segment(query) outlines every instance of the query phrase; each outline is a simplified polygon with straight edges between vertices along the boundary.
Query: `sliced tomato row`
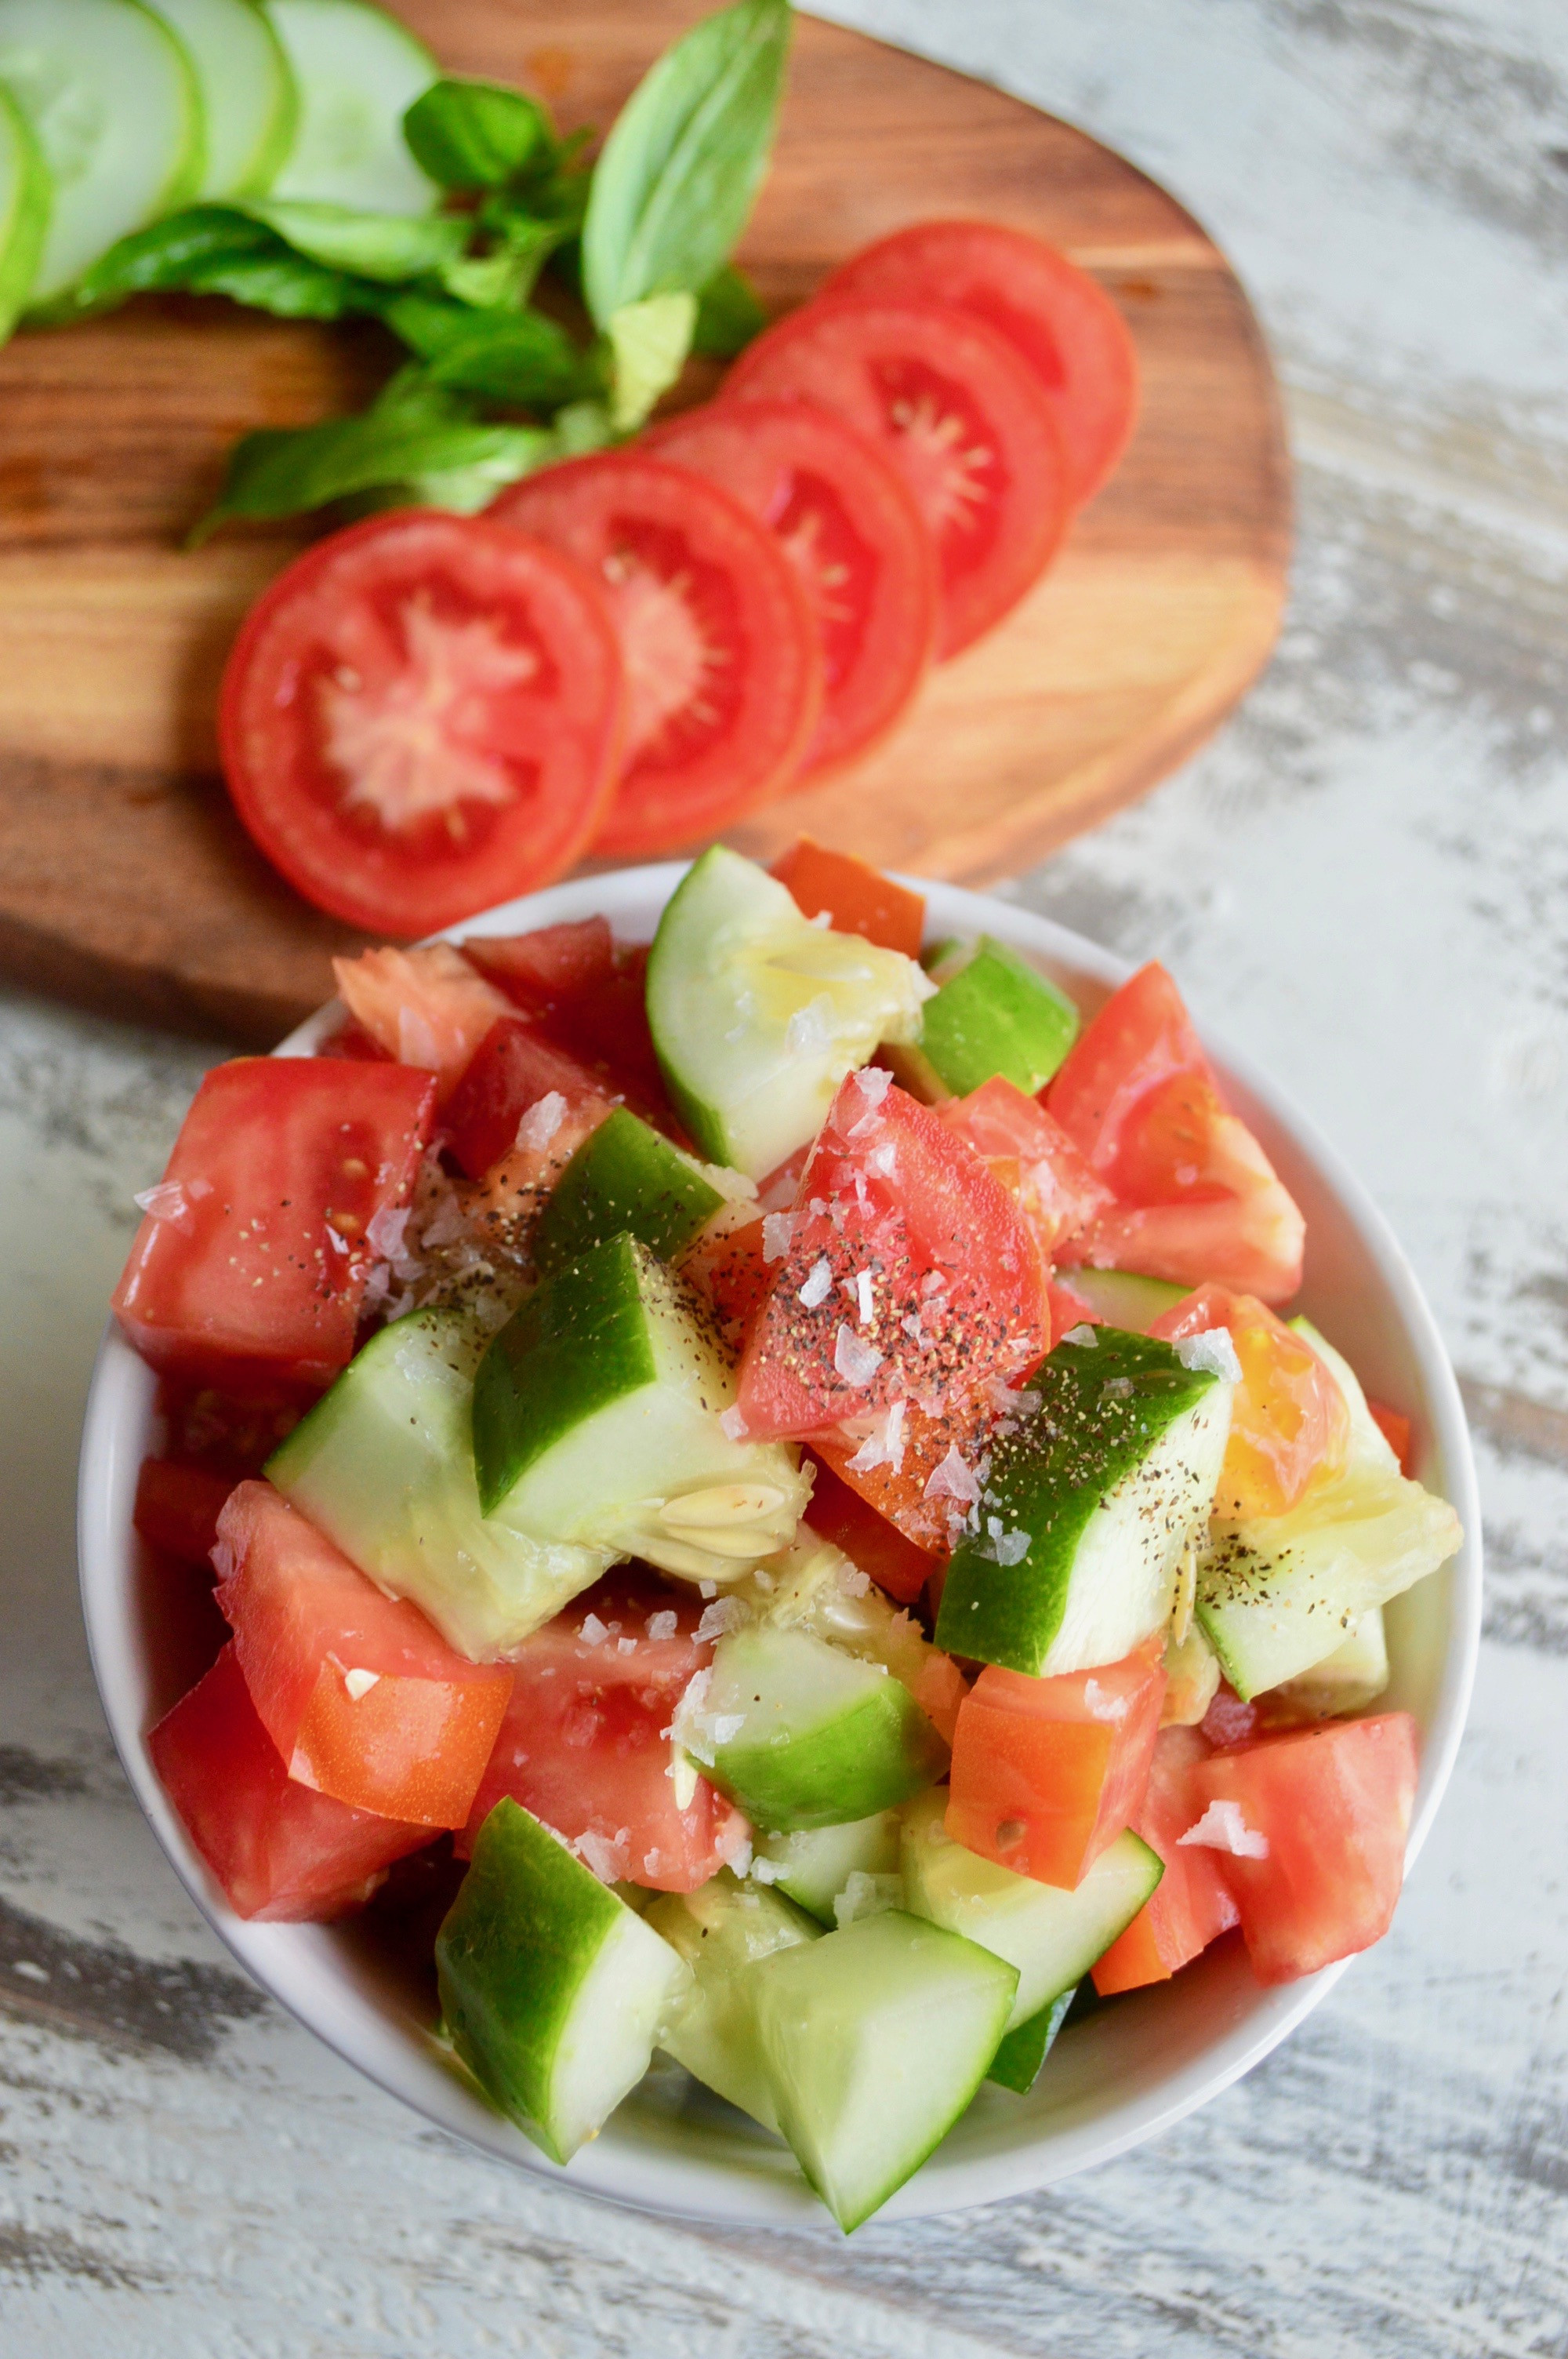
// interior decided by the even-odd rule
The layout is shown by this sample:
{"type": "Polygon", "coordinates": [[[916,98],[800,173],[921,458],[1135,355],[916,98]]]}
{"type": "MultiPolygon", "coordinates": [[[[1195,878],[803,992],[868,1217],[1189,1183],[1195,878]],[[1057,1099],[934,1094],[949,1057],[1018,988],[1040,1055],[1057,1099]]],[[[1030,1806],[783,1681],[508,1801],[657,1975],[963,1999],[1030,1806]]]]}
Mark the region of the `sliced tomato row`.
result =
{"type": "Polygon", "coordinates": [[[1094,282],[1039,241],[982,223],[921,223],[854,257],[812,302],[767,331],[732,369],[718,401],[655,428],[638,444],[555,466],[506,490],[482,517],[399,511],[334,534],[296,560],[252,608],[228,664],[219,720],[222,758],[239,815],[269,858],[308,898],[350,922],[406,938],[551,881],[590,848],[629,858],[697,842],[791,786],[860,757],[901,719],[930,663],[963,649],[1017,603],[1049,562],[1073,511],[1104,479],[1130,431],[1138,391],[1131,343],[1116,307],[1094,282]]]}

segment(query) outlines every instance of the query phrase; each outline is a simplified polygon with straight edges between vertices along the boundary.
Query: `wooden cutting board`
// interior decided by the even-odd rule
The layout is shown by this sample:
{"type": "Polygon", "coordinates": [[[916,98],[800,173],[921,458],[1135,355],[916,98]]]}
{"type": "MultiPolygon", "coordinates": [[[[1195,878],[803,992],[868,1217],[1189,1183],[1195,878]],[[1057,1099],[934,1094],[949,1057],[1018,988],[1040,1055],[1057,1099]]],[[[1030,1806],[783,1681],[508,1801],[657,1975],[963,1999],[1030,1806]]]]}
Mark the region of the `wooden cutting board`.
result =
{"type": "MultiPolygon", "coordinates": [[[[1007,623],[931,678],[898,735],[849,775],[782,802],[733,832],[737,846],[765,859],[804,830],[888,865],[965,881],[988,881],[1033,861],[1147,789],[1212,733],[1264,664],[1281,615],[1290,542],[1290,482],[1276,390],[1257,324],[1224,257],[1186,212],[1142,173],[1080,132],[989,88],[848,31],[802,18],[778,152],[741,256],[773,309],[806,299],[830,266],[868,241],[917,217],[976,214],[1040,233],[1097,275],[1124,308],[1141,350],[1144,398],[1139,431],[1117,475],[1079,519],[1051,574],[1007,623]]],[[[389,370],[392,350],[376,328],[321,329],[167,299],[64,331],[18,336],[0,357],[0,973],[107,1012],[265,1047],[330,992],[329,955],[363,939],[306,906],[260,860],[232,818],[216,767],[212,710],[224,652],[247,603],[306,537],[276,531],[230,535],[193,556],[178,541],[212,496],[233,437],[254,426],[302,423],[361,403],[389,370]]],[[[400,10],[449,69],[524,82],[549,99],[565,125],[608,122],[647,62],[704,8],[693,0],[400,0],[400,10]]]]}

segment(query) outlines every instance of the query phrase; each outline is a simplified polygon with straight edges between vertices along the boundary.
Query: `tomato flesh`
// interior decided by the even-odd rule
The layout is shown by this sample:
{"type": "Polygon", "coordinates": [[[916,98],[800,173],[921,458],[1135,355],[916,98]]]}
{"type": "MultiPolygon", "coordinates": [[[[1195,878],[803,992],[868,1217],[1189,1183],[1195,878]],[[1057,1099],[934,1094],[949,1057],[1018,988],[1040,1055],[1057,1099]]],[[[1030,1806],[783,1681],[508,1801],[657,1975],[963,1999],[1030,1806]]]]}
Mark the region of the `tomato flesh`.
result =
{"type": "Polygon", "coordinates": [[[838,415],[875,446],[903,478],[935,549],[939,591],[935,652],[939,659],[957,654],[1002,617],[1034,582],[1053,556],[1070,511],[1067,463],[1049,401],[1027,364],[995,329],[967,312],[926,301],[890,303],[840,299],[815,301],[778,321],[740,356],[724,386],[725,400],[806,402],[838,415]]]}
{"type": "Polygon", "coordinates": [[[1119,308],[1097,282],[1043,241],[991,223],[938,221],[915,223],[870,246],[840,266],[827,282],[822,293],[890,301],[927,299],[972,313],[1002,335],[1029,365],[1050,403],[1065,449],[1074,505],[1086,503],[1113,470],[1131,434],[1139,406],[1136,349],[1119,308]]]}
{"type": "Polygon", "coordinates": [[[353,1017],[391,1059],[437,1074],[438,1103],[445,1103],[462,1077],[478,1047],[498,1017],[511,1013],[510,1002],[451,944],[437,943],[405,951],[383,947],[332,962],[339,993],[353,1017]]]}
{"type": "Polygon", "coordinates": [[[1119,1662],[1086,1671],[1038,1679],[987,1665],[960,1707],[953,1748],[950,1797],[945,1822],[954,1840],[1016,1872],[1060,1887],[1075,1888],[1088,1867],[1130,1821],[1147,1785],[1165,1689],[1162,1643],[1145,1646],[1119,1662]]]}
{"type": "Polygon", "coordinates": [[[133,1520],[136,1532],[151,1545],[188,1565],[207,1565],[217,1537],[218,1519],[233,1486],[226,1475],[200,1466],[148,1458],[139,1470],[133,1520]]]}
{"type": "Polygon", "coordinates": [[[598,850],[622,857],[662,850],[719,828],[792,781],[814,735],[821,705],[822,667],[815,624],[795,571],[771,533],[716,484],[628,448],[549,468],[505,491],[487,513],[496,525],[536,536],[583,565],[601,588],[619,638],[626,681],[626,740],[616,792],[594,835],[598,850]]]}
{"type": "Polygon", "coordinates": [[[1163,1875],[1152,1897],[1091,1970],[1096,1989],[1103,1996],[1168,1979],[1240,1919],[1217,1852],[1182,1843],[1180,1838],[1201,1819],[1205,1806],[1194,1785],[1192,1772],[1212,1749],[1197,1729],[1172,1725],[1159,1732],[1146,1789],[1130,1820],[1132,1829],[1163,1862],[1163,1875]]]}
{"type": "Polygon", "coordinates": [[[919,1598],[937,1561],[935,1555],[918,1547],[837,1470],[820,1449],[815,1454],[815,1476],[808,1515],[811,1528],[836,1545],[900,1604],[911,1605],[919,1598]]]}
{"type": "Polygon", "coordinates": [[[805,917],[815,919],[826,914],[835,931],[856,935],[918,961],[925,931],[925,899],[852,855],[827,849],[804,835],[775,864],[771,873],[789,890],[805,917]]]}
{"type": "Polygon", "coordinates": [[[430,1828],[355,1810],[290,1778],[255,1710],[232,1643],[209,1672],[152,1730],[146,1741],[154,1767],[188,1833],[239,1917],[267,1921],[326,1920],[363,1904],[393,1862],[430,1843],[430,1828]]]}
{"type": "Polygon", "coordinates": [[[1236,1899],[1252,1970],[1265,1985],[1291,1981],[1368,1947],[1387,1930],[1400,1892],[1418,1768],[1418,1730],[1410,1713],[1391,1712],[1353,1722],[1338,1721],[1213,1755],[1191,1773],[1202,1803],[1227,1802],[1239,1810],[1244,1832],[1267,1845],[1263,1857],[1224,1854],[1224,1873],[1236,1899]]]}
{"type": "Polygon", "coordinates": [[[1081,1234],[1113,1200],[1059,1123],[1041,1104],[1003,1076],[998,1074],[964,1097],[946,1101],[939,1110],[944,1122],[975,1148],[1015,1196],[1043,1261],[1049,1265],[1065,1242],[1081,1234]]]}
{"type": "Polygon", "coordinates": [[[1279,1516],[1293,1506],[1316,1476],[1336,1471],[1344,1465],[1350,1437],[1349,1412],[1335,1377],[1314,1351],[1256,1299],[1207,1284],[1152,1323],[1150,1334],[1172,1341],[1223,1328],[1230,1334],[1242,1372],[1233,1395],[1230,1430],[1215,1502],[1215,1514],[1228,1518],[1279,1516]]]}
{"type": "Polygon", "coordinates": [[[913,698],[930,660],[937,618],[937,589],[932,548],[922,516],[902,478],[873,444],[838,417],[807,403],[748,401],[743,417],[732,403],[720,402],[685,413],[646,439],[656,454],[720,484],[773,534],[796,571],[814,618],[823,659],[824,699],[816,731],[803,760],[802,776],[815,778],[867,751],[892,728],[913,698]]]}
{"type": "Polygon", "coordinates": [[[114,1312],[136,1350],[157,1368],[235,1390],[323,1386],[351,1357],[359,1308],[373,1256],[369,1233],[378,1215],[406,1203],[431,1128],[436,1085],[430,1073],[395,1064],[318,1059],[256,1058],[232,1060],[208,1072],[200,1084],[113,1299],[114,1312]]]}
{"type": "MultiPolygon", "coordinates": [[[[540,1027],[508,1013],[492,1024],[448,1108],[446,1127],[450,1149],[470,1177],[479,1179],[518,1147],[520,1125],[532,1109],[552,1095],[561,1099],[565,1111],[602,1119],[610,1105],[600,1076],[554,1042],[540,1027]]],[[[535,1145],[554,1146],[556,1134],[545,1140],[542,1133],[535,1145]]]]}
{"type": "Polygon", "coordinates": [[[763,1251],[763,1223],[761,1217],[727,1231],[700,1233],[680,1259],[680,1275],[706,1297],[728,1329],[735,1332],[738,1349],[765,1300],[770,1280],[763,1251]]]}
{"type": "Polygon", "coordinates": [[[1412,1421],[1409,1416],[1379,1400],[1368,1398],[1368,1407],[1370,1415],[1397,1458],[1401,1473],[1408,1479],[1412,1479],[1414,1472],[1414,1440],[1412,1421]]]}
{"type": "Polygon", "coordinates": [[[464,1824],[513,1687],[508,1666],[476,1664],[449,1647],[413,1604],[386,1597],[350,1560],[264,1481],[240,1484],[223,1509],[218,1527],[219,1604],[234,1630],[234,1649],[256,1710],[292,1779],[358,1810],[440,1829],[464,1824]]]}
{"type": "Polygon", "coordinates": [[[326,538],[296,559],[252,607],[227,663],[221,701],[220,738],[224,768],[240,817],[265,853],[306,897],[351,923],[395,935],[416,936],[553,880],[588,847],[612,789],[620,747],[623,697],[619,645],[598,585],[558,552],[478,517],[400,510],[326,538]]]}
{"type": "Polygon", "coordinates": [[[510,1795],[576,1847],[604,1881],[627,1878],[658,1890],[689,1891],[708,1879],[744,1843],[746,1820],[700,1776],[686,1809],[676,1806],[669,1732],[676,1706],[692,1676],[711,1660],[711,1644],[695,1636],[701,1604],[631,1576],[611,1576],[526,1641],[511,1658],[516,1684],[459,1848],[466,1856],[484,1818],[498,1800],[510,1795]]]}
{"type": "Polygon", "coordinates": [[[463,943],[463,956],[516,1005],[530,1012],[544,1014],[609,974],[615,964],[615,947],[609,921],[600,915],[534,930],[522,936],[472,936],[463,943]]]}

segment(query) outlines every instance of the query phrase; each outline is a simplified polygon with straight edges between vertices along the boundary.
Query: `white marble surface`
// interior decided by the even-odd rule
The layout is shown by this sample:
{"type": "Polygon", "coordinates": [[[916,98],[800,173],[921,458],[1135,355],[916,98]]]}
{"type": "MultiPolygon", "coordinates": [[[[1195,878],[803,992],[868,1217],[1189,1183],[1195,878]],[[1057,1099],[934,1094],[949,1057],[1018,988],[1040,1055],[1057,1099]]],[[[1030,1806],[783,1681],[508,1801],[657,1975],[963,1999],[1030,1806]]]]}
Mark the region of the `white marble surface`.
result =
{"type": "Polygon", "coordinates": [[[856,0],[835,14],[985,75],[1084,123],[1164,179],[1228,245],[1280,353],[1301,472],[1301,549],[1292,621],[1274,668],[1225,737],[1145,805],[1016,886],[1026,900],[1128,951],[1165,956],[1203,1016],[1269,1063],[1370,1182],[1402,1233],[1466,1379],[1479,1430],[1492,1571],[1483,1673],[1455,1785],[1390,1936],[1265,2068],[1158,2144],[1049,2195],[912,2227],[744,2239],[618,2215],[460,2152],[357,2080],[241,1981],[194,1915],[125,1793],[96,1707],[75,1604],[70,1495],[78,1423],[103,1303],[130,1234],[129,1193],[156,1175],[201,1055],[14,999],[0,1016],[0,2354],[71,2359],[399,2359],[417,2352],[801,2359],[866,2354],[1271,2359],[1530,2359],[1568,2348],[1568,1898],[1561,1804],[1568,1776],[1568,12],[1559,0],[856,0]]]}

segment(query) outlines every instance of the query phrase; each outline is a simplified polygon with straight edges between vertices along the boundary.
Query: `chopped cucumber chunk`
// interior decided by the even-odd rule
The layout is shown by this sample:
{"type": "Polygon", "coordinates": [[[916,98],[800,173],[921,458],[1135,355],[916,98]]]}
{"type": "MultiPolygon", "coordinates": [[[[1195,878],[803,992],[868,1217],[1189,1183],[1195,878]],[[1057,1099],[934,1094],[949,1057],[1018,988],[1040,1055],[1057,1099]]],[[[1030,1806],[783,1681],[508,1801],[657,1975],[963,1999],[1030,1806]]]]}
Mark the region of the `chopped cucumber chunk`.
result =
{"type": "Polygon", "coordinates": [[[1014,951],[988,935],[976,943],[948,946],[926,969],[938,989],[924,1008],[919,1041],[895,1056],[895,1068],[916,1093],[932,1102],[966,1094],[1000,1074],[1033,1096],[1055,1074],[1077,1034],[1080,1019],[1075,1002],[1014,951]]]}
{"type": "Polygon", "coordinates": [[[719,1420],[734,1401],[734,1380],[680,1288],[643,1245],[625,1233],[599,1245],[545,1282],[492,1340],[480,1366],[473,1397],[473,1438],[480,1492],[488,1516],[542,1543],[566,1542],[642,1558],[679,1577],[730,1582],[789,1542],[809,1495],[809,1484],[790,1444],[732,1441],[719,1420]]]}
{"type": "Polygon", "coordinates": [[[804,1629],[849,1654],[882,1665],[920,1701],[931,1670],[938,1668],[953,1678],[950,1659],[931,1645],[909,1611],[896,1608],[844,1552],[803,1524],[792,1547],[768,1564],[766,1571],[773,1587],[755,1597],[762,1619],[775,1627],[804,1629]]]}
{"type": "Polygon", "coordinates": [[[425,1310],[395,1321],[371,1341],[272,1457],[265,1472],[276,1486],[384,1590],[416,1603],[451,1644],[476,1660],[505,1655],[608,1569],[617,1552],[610,1548],[545,1542],[483,1517],[475,1481],[470,1432],[473,1372],[484,1339],[460,1311],[425,1310]]]}
{"type": "Polygon", "coordinates": [[[845,1890],[852,1875],[884,1876],[899,1872],[901,1821],[897,1812],[889,1809],[847,1823],[788,1832],[762,1832],[757,1834],[752,1873],[758,1881],[773,1885],[825,1926],[836,1924],[835,1901],[845,1890]]]}
{"type": "Polygon", "coordinates": [[[1004,2036],[989,2068],[987,2079],[1016,2093],[1024,2094],[1032,2089],[1077,1993],[1076,1984],[1004,2036]]]}
{"type": "Polygon", "coordinates": [[[416,163],[402,133],[403,115],[440,74],[431,55],[395,18],[361,0],[267,0],[267,12],[289,61],[300,100],[294,140],[272,181],[270,194],[279,200],[322,201],[369,212],[419,213],[431,210],[440,192],[416,163]]]}
{"type": "Polygon", "coordinates": [[[981,1529],[963,1537],[950,1561],[936,1626],[936,1642],[952,1652],[1042,1677],[1119,1660],[1159,1628],[1171,1612],[1176,1570],[1194,1535],[1207,1523],[1228,1433],[1232,1387],[1206,1371],[1188,1369],[1172,1344],[1102,1327],[1091,1343],[1058,1345],[1030,1381],[1040,1406],[1018,1417],[1013,1433],[999,1440],[978,1516],[981,1529]]]}
{"type": "Polygon", "coordinates": [[[184,44],[198,82],[204,122],[204,169],[195,196],[211,202],[263,194],[289,149],[297,125],[297,96],[292,72],[270,20],[253,0],[144,0],[184,44]]]}
{"type": "Polygon", "coordinates": [[[646,1910],[646,1920],[692,1968],[693,1984],[661,2036],[659,2045],[698,2080],[772,2131],[779,2127],[760,2057],[748,1966],[761,1958],[820,1937],[819,1926],[784,1897],[744,1883],[726,1871],[689,1895],[660,1894],[646,1910]]]}
{"type": "Polygon", "coordinates": [[[891,1808],[931,1783],[945,1769],[947,1750],[904,1686],[878,1664],[854,1658],[805,1631],[754,1625],[720,1637],[705,1689],[688,1690],[676,1723],[676,1740],[759,1828],[784,1831],[838,1825],[891,1808]]]}
{"type": "Polygon", "coordinates": [[[201,112],[195,73],[182,44],[156,15],[128,0],[0,0],[0,80],[27,119],[51,175],[53,197],[29,300],[39,306],[66,291],[110,245],[189,201],[200,184],[203,164],[201,112]]]}
{"type": "Polygon", "coordinates": [[[0,84],[0,341],[8,336],[27,299],[37,273],[48,226],[51,195],[49,173],[27,116],[0,84]]]}
{"type": "Polygon", "coordinates": [[[1390,1669],[1382,1608],[1377,1606],[1360,1618],[1343,1643],[1308,1670],[1285,1682],[1276,1690],[1278,1698],[1299,1712],[1315,1717],[1341,1716],[1359,1712],[1383,1693],[1390,1682],[1390,1669]]]}
{"type": "Polygon", "coordinates": [[[1018,2029],[1072,1989],[1130,1922],[1155,1890],[1163,1870],[1157,1854],[1129,1830],[1119,1835],[1099,1854],[1075,1889],[1049,1886],[978,1855],[948,1835],[944,1823],[946,1795],[939,1792],[919,1797],[903,1812],[903,1869],[909,1909],[992,1951],[1018,1969],[1020,1980],[1007,2029],[1018,2029]]]}
{"type": "Polygon", "coordinates": [[[623,1106],[616,1108],[577,1150],[547,1200],[532,1241],[535,1261],[546,1277],[603,1241],[628,1232],[662,1260],[672,1261],[727,1200],[697,1165],[623,1106]]]}
{"type": "Polygon", "coordinates": [[[456,2052],[492,2099],[555,2161],[564,2164],[593,2135],[647,2069],[655,2041],[690,1987],[690,1969],[665,1940],[597,1878],[537,1820],[509,1798],[496,1804],[479,1831],[469,1871],[436,1940],[436,1961],[443,2017],[456,2052]]]}
{"type": "Polygon", "coordinates": [[[1129,1332],[1146,1333],[1157,1320],[1186,1297],[1193,1289],[1137,1273],[1079,1266],[1062,1271],[1062,1283],[1107,1325],[1129,1332]]]}
{"type": "Polygon", "coordinates": [[[897,952],[809,923],[784,886],[724,846],[715,846],[693,865],[663,912],[646,979],[648,1016],[657,1054],[680,1118],[705,1155],[758,1180],[769,1174],[816,1135],[843,1078],[868,1061],[881,1041],[912,1041],[918,1034],[921,1005],[933,989],[916,963],[897,952]]]}
{"type": "Polygon", "coordinates": [[[778,2122],[806,2178],[845,2231],[851,2230],[881,2206],[924,2162],[973,2099],[1011,2017],[1017,1971],[982,1947],[901,1910],[868,1917],[816,1942],[783,1950],[750,1967],[762,2057],[778,2122]]]}

